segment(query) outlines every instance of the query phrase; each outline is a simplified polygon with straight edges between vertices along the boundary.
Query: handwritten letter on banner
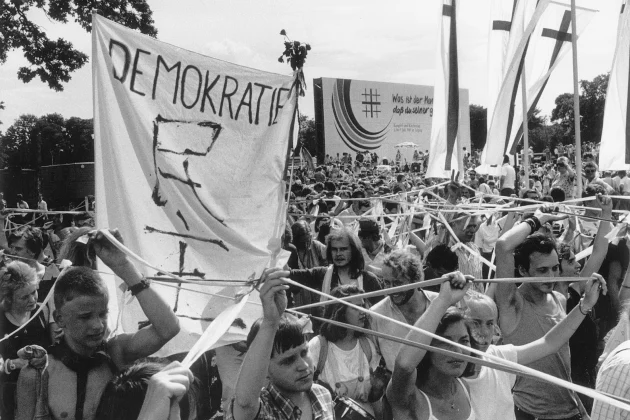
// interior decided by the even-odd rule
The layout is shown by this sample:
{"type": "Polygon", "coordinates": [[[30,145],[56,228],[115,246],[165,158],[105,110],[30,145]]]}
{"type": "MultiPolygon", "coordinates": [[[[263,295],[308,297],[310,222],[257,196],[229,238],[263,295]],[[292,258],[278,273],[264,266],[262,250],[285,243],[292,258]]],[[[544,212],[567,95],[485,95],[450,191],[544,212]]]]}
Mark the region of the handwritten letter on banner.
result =
{"type": "MultiPolygon", "coordinates": [[[[244,280],[258,277],[280,251],[280,236],[283,223],[283,174],[296,99],[292,78],[239,66],[191,52],[153,39],[95,15],[93,29],[93,72],[97,222],[98,227],[119,227],[127,246],[146,260],[166,271],[202,279],[244,280]]],[[[207,285],[173,284],[169,288],[155,281],[153,285],[175,310],[184,331],[171,342],[170,352],[187,350],[210,321],[234,301],[207,295],[211,293],[233,296],[234,287],[220,287],[210,281],[207,285]]],[[[135,331],[144,317],[136,300],[123,302],[119,293],[119,326],[126,331],[135,331]]],[[[228,332],[233,341],[243,340],[253,318],[262,313],[253,297],[228,332]]],[[[146,275],[157,275],[154,271],[144,268],[146,275]]]]}

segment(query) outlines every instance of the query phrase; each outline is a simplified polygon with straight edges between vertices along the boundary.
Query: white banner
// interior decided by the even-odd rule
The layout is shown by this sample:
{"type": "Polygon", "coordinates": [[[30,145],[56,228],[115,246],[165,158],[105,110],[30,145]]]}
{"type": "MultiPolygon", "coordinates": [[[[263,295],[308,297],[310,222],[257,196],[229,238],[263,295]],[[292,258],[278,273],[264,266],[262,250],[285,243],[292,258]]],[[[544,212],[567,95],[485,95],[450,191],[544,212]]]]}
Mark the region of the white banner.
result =
{"type": "Polygon", "coordinates": [[[630,125],[630,120],[628,116],[629,85],[630,64],[630,7],[624,7],[619,23],[617,35],[617,42],[608,84],[599,156],[599,164],[600,170],[630,170],[630,125]]]}
{"type": "Polygon", "coordinates": [[[512,35],[518,32],[518,20],[514,22],[514,18],[516,10],[517,0],[493,0],[491,5],[488,38],[488,91],[487,124],[489,129],[495,105],[509,62],[509,46],[510,40],[517,37],[512,35]]]}
{"type": "MultiPolygon", "coordinates": [[[[494,106],[494,111],[492,115],[488,114],[490,124],[488,129],[487,138],[481,157],[482,166],[502,165],[508,136],[511,131],[510,122],[513,116],[516,94],[520,81],[522,68],[530,37],[542,15],[549,4],[551,0],[541,0],[529,20],[525,25],[522,35],[511,37],[510,44],[517,44],[513,51],[509,48],[508,55],[509,65],[502,83],[500,91],[494,106]]],[[[527,21],[526,6],[530,3],[526,1],[518,1],[513,23],[527,21]]]]}
{"type": "MultiPolygon", "coordinates": [[[[95,15],[93,22],[93,70],[97,227],[119,228],[127,246],[148,262],[163,270],[204,281],[202,285],[152,283],[154,287],[175,310],[184,330],[165,352],[188,350],[211,320],[234,301],[212,296],[208,293],[233,296],[236,288],[219,286],[211,280],[244,280],[258,278],[265,267],[272,265],[281,248],[280,238],[284,224],[283,199],[283,177],[297,98],[291,77],[246,68],[191,52],[156,40],[95,15]]],[[[261,314],[258,296],[253,296],[229,332],[235,341],[244,339],[252,320],[261,314]]],[[[137,331],[137,322],[145,319],[136,301],[124,302],[119,293],[121,330],[137,331]]],[[[155,272],[143,267],[145,274],[155,276],[155,272]]]]}
{"type": "Polygon", "coordinates": [[[460,146],[459,129],[459,89],[457,43],[457,0],[443,0],[443,5],[440,11],[440,19],[436,65],[436,75],[434,88],[433,111],[433,121],[430,140],[429,159],[426,177],[449,178],[452,170],[463,173],[463,151],[460,146]]]}

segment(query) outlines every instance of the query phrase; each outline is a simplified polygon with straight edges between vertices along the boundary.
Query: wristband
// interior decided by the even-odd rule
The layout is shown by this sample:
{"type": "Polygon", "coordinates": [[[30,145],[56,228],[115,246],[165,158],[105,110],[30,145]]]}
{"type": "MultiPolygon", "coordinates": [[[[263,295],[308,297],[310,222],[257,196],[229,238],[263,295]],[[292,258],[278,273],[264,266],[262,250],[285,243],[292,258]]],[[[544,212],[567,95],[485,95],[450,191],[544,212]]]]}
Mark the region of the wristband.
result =
{"type": "Polygon", "coordinates": [[[534,231],[538,231],[542,226],[542,225],[538,217],[534,216],[531,216],[529,219],[533,221],[534,225],[534,231]]]}
{"type": "Polygon", "coordinates": [[[128,287],[128,289],[131,293],[132,296],[135,296],[144,290],[149,288],[150,286],[150,281],[144,278],[140,281],[140,282],[128,287]]]}
{"type": "Polygon", "coordinates": [[[535,222],[529,218],[525,220],[524,219],[524,223],[528,224],[528,225],[530,229],[530,235],[536,232],[537,230],[535,227],[535,222]]]}
{"type": "Polygon", "coordinates": [[[582,309],[582,300],[580,300],[579,305],[578,305],[580,313],[585,316],[587,316],[590,312],[591,314],[592,308],[585,312],[582,309]]]}

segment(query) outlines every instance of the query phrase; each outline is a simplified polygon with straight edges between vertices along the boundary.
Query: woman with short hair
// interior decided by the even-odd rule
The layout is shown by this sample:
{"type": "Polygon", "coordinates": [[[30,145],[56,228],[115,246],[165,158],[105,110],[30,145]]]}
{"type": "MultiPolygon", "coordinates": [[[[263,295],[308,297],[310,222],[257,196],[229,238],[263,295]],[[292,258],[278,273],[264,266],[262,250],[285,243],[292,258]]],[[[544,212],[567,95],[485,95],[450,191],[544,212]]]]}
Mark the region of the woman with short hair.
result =
{"type": "Polygon", "coordinates": [[[29,362],[18,357],[18,350],[28,345],[38,345],[45,348],[52,344],[48,321],[49,315],[46,306],[36,317],[31,320],[39,308],[38,299],[38,293],[39,281],[35,270],[24,263],[15,261],[8,264],[5,269],[0,271],[0,338],[4,338],[0,343],[0,355],[4,362],[0,375],[0,419],[12,420],[14,416],[16,387],[20,371],[29,362]],[[12,334],[10,338],[5,337],[12,334]]]}

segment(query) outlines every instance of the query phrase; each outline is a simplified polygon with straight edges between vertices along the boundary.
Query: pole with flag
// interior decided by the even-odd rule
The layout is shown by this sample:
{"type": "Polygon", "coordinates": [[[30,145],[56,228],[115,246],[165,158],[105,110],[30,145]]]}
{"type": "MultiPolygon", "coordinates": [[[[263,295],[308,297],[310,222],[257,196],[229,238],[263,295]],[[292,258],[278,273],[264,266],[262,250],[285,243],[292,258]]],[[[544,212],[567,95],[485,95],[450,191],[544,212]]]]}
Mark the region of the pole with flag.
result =
{"type": "Polygon", "coordinates": [[[457,28],[456,24],[457,8],[457,0],[443,0],[440,19],[439,32],[440,46],[438,50],[438,56],[436,70],[436,78],[434,90],[434,112],[431,130],[429,162],[426,177],[448,178],[452,170],[462,172],[462,160],[459,154],[461,149],[458,145],[459,117],[459,90],[457,44],[457,28]]]}
{"type": "Polygon", "coordinates": [[[573,79],[574,83],[574,111],[575,139],[576,151],[575,156],[577,180],[577,196],[582,197],[582,164],[581,145],[580,124],[581,120],[579,98],[579,87],[577,61],[577,49],[576,22],[576,7],[575,0],[571,0],[571,14],[572,32],[574,36],[572,36],[573,79]]]}
{"type": "Polygon", "coordinates": [[[630,106],[630,7],[623,7],[617,34],[617,41],[607,90],[599,159],[599,169],[604,170],[630,170],[630,120],[629,116],[630,106]]]}

